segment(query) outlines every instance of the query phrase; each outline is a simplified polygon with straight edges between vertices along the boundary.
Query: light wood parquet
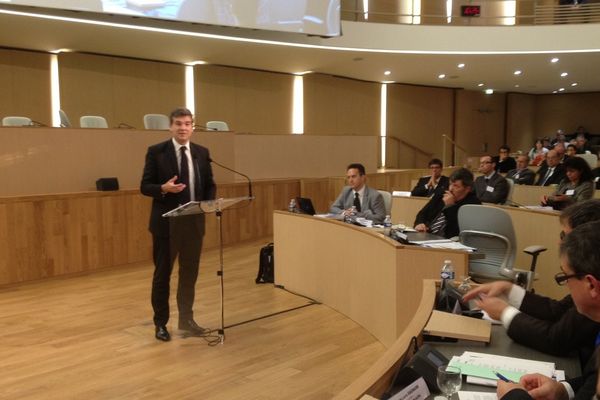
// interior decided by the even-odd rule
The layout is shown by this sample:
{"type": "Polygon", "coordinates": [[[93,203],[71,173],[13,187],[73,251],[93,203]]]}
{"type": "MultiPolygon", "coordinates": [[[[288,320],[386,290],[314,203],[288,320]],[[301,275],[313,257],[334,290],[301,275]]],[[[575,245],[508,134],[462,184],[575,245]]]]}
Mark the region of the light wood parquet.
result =
{"type": "MultiPolygon", "coordinates": [[[[172,292],[171,319],[168,326],[173,338],[169,343],[155,340],[149,298],[152,265],[147,262],[82,275],[50,279],[23,284],[0,287],[0,358],[3,367],[0,376],[0,398],[13,399],[266,399],[328,399],[348,385],[386,351],[366,330],[341,314],[323,305],[314,305],[227,329],[225,344],[211,347],[201,338],[185,338],[176,330],[177,316],[174,296],[172,292]]],[[[269,240],[265,239],[225,248],[225,324],[230,325],[267,314],[307,304],[307,300],[270,285],[255,285],[254,280],[257,269],[259,248],[269,240]]],[[[216,272],[218,268],[218,251],[210,250],[203,254],[196,301],[196,320],[203,326],[217,328],[220,323],[219,281],[216,272]]],[[[176,287],[177,273],[173,274],[172,287],[176,287]]]]}

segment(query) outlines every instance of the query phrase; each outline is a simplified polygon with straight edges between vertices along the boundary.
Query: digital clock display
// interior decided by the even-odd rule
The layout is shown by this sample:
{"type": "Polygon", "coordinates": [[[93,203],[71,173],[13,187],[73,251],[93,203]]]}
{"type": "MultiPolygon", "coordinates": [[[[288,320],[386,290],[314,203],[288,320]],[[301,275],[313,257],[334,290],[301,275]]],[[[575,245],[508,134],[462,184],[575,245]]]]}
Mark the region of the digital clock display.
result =
{"type": "Polygon", "coordinates": [[[481,9],[481,5],[465,5],[461,6],[461,16],[466,17],[476,17],[480,16],[481,9]]]}

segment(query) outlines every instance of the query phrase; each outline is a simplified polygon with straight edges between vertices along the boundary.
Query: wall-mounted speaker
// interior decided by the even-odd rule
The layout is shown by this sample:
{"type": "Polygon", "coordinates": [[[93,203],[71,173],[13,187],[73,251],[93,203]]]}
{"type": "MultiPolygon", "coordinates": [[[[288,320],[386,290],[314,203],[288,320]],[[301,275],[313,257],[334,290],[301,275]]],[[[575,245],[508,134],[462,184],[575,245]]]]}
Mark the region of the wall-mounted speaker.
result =
{"type": "Polygon", "coordinates": [[[119,190],[119,186],[118,179],[115,177],[110,177],[106,178],[99,178],[96,182],[96,187],[98,191],[115,191],[119,190]]]}

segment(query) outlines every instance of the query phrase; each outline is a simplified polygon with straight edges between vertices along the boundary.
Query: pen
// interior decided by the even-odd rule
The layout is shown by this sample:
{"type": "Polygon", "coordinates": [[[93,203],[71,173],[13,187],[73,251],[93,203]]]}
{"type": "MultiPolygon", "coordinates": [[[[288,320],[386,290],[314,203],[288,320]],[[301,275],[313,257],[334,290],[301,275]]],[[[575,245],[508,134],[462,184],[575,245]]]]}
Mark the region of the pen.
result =
{"type": "Polygon", "coordinates": [[[511,383],[515,383],[515,382],[511,380],[499,373],[495,371],[492,372],[501,380],[505,382],[511,383]]]}

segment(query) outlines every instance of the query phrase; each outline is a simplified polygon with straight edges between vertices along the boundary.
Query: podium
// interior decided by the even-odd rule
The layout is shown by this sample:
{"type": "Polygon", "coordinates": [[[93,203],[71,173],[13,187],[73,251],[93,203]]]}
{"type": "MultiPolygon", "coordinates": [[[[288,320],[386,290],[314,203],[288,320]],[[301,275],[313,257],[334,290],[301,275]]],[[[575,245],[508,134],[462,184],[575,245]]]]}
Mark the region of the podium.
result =
{"type": "Polygon", "coordinates": [[[225,339],[224,312],[224,280],[223,241],[222,216],[223,210],[243,201],[250,201],[254,199],[253,195],[233,198],[221,198],[213,200],[199,201],[191,201],[172,210],[162,215],[162,217],[169,218],[174,218],[191,215],[202,214],[210,214],[214,213],[217,217],[219,233],[219,269],[216,274],[220,277],[220,293],[221,315],[221,322],[220,329],[218,329],[219,343],[223,343],[225,339]]]}

